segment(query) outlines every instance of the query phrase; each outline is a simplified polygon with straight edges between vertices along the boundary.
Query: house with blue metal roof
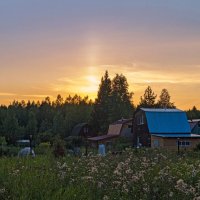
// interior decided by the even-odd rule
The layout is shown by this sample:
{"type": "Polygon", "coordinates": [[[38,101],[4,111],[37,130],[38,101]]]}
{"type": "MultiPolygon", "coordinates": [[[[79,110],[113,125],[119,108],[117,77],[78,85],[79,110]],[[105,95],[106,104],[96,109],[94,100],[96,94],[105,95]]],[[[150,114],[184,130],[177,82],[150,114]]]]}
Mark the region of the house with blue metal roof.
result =
{"type": "Polygon", "coordinates": [[[134,139],[135,145],[141,144],[142,146],[157,147],[155,148],[162,147],[170,149],[174,149],[177,148],[177,143],[180,147],[189,148],[194,148],[200,141],[200,135],[195,134],[191,134],[191,130],[187,118],[186,113],[178,109],[165,109],[145,108],[141,108],[135,113],[134,120],[134,139]]]}

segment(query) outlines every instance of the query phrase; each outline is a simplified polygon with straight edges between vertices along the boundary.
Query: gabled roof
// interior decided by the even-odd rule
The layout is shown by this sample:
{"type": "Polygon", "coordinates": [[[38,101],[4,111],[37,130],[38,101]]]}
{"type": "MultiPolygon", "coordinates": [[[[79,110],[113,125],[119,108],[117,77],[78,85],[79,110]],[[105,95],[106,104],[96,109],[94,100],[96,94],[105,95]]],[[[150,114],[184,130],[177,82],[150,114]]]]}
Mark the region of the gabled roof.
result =
{"type": "Polygon", "coordinates": [[[200,121],[200,119],[191,119],[193,120],[188,120],[188,121],[190,125],[191,131],[195,128],[195,127],[200,121]]]}
{"type": "Polygon", "coordinates": [[[189,124],[190,124],[191,132],[195,134],[199,134],[200,136],[200,119],[191,119],[193,120],[188,120],[189,124]]]}
{"type": "Polygon", "coordinates": [[[187,119],[186,113],[180,110],[176,109],[154,109],[142,108],[141,111],[142,109],[145,113],[149,130],[150,134],[160,133],[163,134],[171,134],[169,133],[178,134],[186,134],[191,133],[190,127],[188,122],[187,119]]]}
{"type": "Polygon", "coordinates": [[[71,135],[74,136],[79,136],[81,129],[85,126],[89,124],[86,123],[80,123],[76,125],[73,129],[71,135]]]}

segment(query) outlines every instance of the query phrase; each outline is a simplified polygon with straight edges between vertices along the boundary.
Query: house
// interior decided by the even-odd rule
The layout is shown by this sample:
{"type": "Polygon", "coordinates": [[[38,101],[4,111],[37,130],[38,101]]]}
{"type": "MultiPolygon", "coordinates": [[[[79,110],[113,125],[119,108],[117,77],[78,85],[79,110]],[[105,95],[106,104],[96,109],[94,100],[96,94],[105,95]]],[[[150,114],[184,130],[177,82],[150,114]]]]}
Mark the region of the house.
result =
{"type": "Polygon", "coordinates": [[[189,124],[190,124],[191,132],[191,133],[195,134],[199,134],[200,136],[200,119],[191,119],[193,120],[188,120],[189,124]]]}
{"type": "Polygon", "coordinates": [[[105,135],[98,136],[89,138],[88,137],[88,141],[92,143],[96,143],[96,145],[100,144],[101,143],[105,143],[111,140],[115,139],[119,137],[132,137],[132,119],[120,119],[109,125],[108,133],[105,135]]]}
{"type": "Polygon", "coordinates": [[[121,127],[119,130],[120,131],[119,134],[121,137],[131,137],[133,136],[132,132],[132,128],[133,120],[132,118],[128,119],[123,119],[123,118],[119,120],[118,120],[111,124],[114,128],[117,124],[118,125],[121,127]]]}
{"type": "Polygon", "coordinates": [[[71,136],[76,136],[85,137],[89,137],[93,136],[91,128],[88,123],[80,123],[78,124],[72,129],[71,136]]]}
{"type": "Polygon", "coordinates": [[[140,145],[145,146],[156,148],[160,147],[170,149],[177,149],[177,147],[190,148],[195,148],[198,143],[200,143],[200,135],[195,134],[191,134],[189,123],[188,124],[186,113],[180,110],[176,109],[163,109],[145,108],[141,108],[135,113],[134,120],[134,145],[142,144],[140,145]]]}

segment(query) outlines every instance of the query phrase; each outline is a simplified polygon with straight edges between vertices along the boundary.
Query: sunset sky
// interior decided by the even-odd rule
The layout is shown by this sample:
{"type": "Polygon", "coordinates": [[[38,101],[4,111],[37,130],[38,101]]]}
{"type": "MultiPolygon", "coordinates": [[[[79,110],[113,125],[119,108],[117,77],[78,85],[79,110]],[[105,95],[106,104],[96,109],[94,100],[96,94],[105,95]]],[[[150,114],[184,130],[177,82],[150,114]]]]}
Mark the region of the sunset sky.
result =
{"type": "Polygon", "coordinates": [[[195,105],[200,109],[200,0],[169,0],[165,1],[155,0],[57,0],[1,0],[0,5],[0,104],[8,104],[14,100],[41,100],[48,95],[53,100],[59,93],[64,97],[70,94],[90,95],[88,96],[95,99],[102,74],[108,69],[111,78],[117,73],[122,73],[127,77],[130,91],[134,92],[134,103],[137,104],[146,87],[150,85],[155,93],[159,95],[162,88],[167,88],[176,106],[181,109],[187,109],[195,105]]]}

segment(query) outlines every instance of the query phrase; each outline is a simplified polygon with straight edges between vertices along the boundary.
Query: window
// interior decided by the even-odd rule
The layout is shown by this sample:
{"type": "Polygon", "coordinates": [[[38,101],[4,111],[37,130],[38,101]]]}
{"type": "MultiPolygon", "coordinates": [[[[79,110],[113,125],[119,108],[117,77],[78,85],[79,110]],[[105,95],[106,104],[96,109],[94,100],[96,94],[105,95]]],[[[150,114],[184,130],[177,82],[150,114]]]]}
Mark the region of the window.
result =
{"type": "MultiPolygon", "coordinates": [[[[182,147],[186,147],[191,145],[191,142],[189,141],[179,141],[179,146],[182,147]]],[[[176,142],[177,144],[178,147],[178,141],[176,142]]]]}
{"type": "Polygon", "coordinates": [[[155,147],[159,147],[160,145],[159,140],[153,140],[153,146],[155,147]]]}
{"type": "Polygon", "coordinates": [[[186,146],[190,146],[190,142],[186,142],[186,146]]]}
{"type": "Polygon", "coordinates": [[[141,125],[144,124],[144,116],[142,115],[138,117],[137,120],[137,125],[141,125]]]}

